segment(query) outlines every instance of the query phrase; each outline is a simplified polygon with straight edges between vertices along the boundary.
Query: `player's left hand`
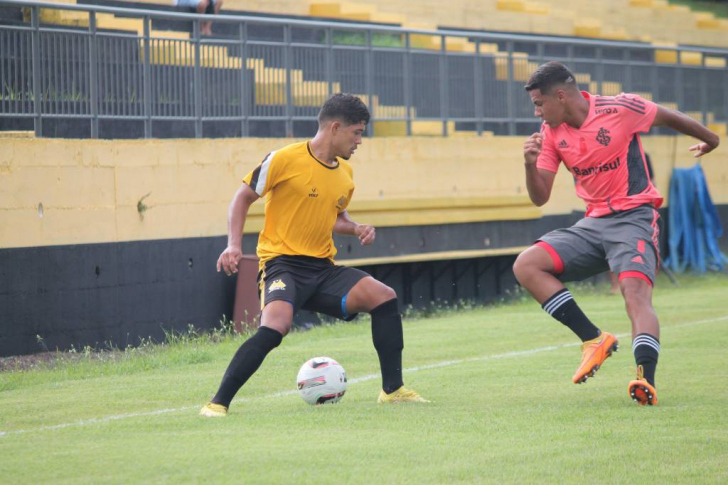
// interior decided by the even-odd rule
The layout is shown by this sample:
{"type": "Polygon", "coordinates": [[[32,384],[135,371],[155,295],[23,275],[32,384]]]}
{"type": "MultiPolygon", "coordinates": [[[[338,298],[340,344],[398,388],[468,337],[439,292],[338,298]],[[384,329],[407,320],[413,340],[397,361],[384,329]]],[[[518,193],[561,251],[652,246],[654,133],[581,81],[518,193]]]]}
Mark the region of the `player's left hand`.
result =
{"type": "Polygon", "coordinates": [[[705,154],[709,153],[716,148],[711,146],[707,143],[703,142],[698,144],[697,144],[690,147],[689,150],[695,152],[694,157],[698,158],[705,154]]]}
{"type": "Polygon", "coordinates": [[[356,230],[356,234],[359,239],[362,246],[370,245],[374,242],[375,236],[375,229],[372,225],[359,224],[356,230]]]}

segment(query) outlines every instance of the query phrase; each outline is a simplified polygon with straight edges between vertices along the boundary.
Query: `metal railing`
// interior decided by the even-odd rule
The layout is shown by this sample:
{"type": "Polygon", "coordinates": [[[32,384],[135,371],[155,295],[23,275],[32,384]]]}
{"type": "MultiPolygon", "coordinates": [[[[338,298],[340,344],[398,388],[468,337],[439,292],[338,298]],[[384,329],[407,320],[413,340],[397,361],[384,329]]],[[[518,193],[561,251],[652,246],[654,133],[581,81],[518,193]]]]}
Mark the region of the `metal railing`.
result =
{"type": "Polygon", "coordinates": [[[668,103],[707,122],[728,120],[728,49],[687,47],[657,47],[650,44],[538,36],[458,31],[405,29],[386,25],[223,15],[213,16],[149,10],[0,0],[0,118],[32,120],[36,136],[44,136],[44,124],[82,122],[94,139],[106,129],[136,137],[175,135],[206,137],[209,126],[234,136],[298,136],[310,132],[321,104],[332,92],[341,91],[362,95],[373,114],[368,134],[448,134],[454,131],[511,135],[531,133],[538,125],[523,85],[535,66],[547,60],[562,60],[576,73],[581,88],[603,94],[615,94],[619,91],[647,93],[658,103],[668,103]],[[214,20],[214,37],[200,36],[200,22],[214,20]]]}

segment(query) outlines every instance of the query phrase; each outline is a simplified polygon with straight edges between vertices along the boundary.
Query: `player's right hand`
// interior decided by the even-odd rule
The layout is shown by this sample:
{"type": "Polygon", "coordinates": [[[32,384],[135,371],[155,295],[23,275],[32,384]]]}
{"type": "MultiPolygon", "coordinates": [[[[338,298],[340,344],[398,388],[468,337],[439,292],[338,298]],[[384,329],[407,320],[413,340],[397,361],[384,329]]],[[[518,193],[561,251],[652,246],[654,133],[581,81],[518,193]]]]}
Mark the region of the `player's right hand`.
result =
{"type": "Polygon", "coordinates": [[[221,254],[217,262],[217,271],[219,272],[223,269],[228,276],[238,272],[238,264],[243,255],[240,247],[228,246],[221,254]]]}
{"type": "Polygon", "coordinates": [[[531,165],[535,164],[541,152],[542,148],[543,135],[540,133],[533,133],[524,143],[524,158],[527,164],[531,165]]]}

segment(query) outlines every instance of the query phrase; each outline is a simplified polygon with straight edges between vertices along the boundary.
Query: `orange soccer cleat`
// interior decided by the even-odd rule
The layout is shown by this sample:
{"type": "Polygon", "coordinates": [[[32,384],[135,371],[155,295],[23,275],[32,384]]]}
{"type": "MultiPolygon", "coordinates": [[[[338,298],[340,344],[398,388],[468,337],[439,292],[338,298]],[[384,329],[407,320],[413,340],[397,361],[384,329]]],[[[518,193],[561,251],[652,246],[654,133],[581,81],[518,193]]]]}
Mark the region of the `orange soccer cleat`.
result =
{"type": "Polygon", "coordinates": [[[643,370],[642,366],[640,364],[637,369],[637,379],[631,381],[628,386],[628,392],[631,398],[640,405],[657,405],[658,403],[656,389],[644,379],[643,370]]]}
{"type": "Polygon", "coordinates": [[[600,336],[594,339],[584,342],[581,347],[582,351],[582,362],[573,377],[573,382],[577,384],[584,382],[590,377],[593,377],[605,360],[618,350],[618,341],[615,336],[604,331],[600,336]]]}

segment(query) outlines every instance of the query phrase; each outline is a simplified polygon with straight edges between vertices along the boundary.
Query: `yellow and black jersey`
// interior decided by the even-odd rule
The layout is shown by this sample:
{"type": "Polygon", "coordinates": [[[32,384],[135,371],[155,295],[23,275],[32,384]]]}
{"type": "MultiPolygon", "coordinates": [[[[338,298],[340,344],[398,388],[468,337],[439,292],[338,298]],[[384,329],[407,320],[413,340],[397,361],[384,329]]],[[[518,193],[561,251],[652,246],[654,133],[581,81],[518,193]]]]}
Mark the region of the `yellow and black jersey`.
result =
{"type": "Polygon", "coordinates": [[[337,216],[349,205],[355,186],[353,180],[353,170],[350,164],[339,158],[337,166],[328,166],[314,156],[308,142],[299,142],[270,153],[255,169],[244,177],[243,182],[248,185],[261,197],[265,196],[265,216],[264,227],[259,238],[257,252],[262,267],[265,262],[280,255],[300,255],[333,260],[336,253],[332,235],[337,216]]]}

